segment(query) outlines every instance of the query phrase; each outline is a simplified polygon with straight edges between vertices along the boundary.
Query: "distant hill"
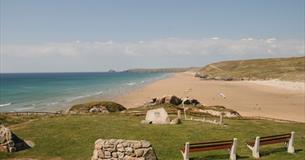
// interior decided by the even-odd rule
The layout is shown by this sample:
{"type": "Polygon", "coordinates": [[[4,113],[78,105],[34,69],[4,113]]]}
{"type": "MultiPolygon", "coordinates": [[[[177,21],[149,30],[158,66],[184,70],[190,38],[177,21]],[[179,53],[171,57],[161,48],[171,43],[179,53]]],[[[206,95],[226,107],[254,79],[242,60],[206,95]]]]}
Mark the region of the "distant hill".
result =
{"type": "Polygon", "coordinates": [[[280,58],[258,59],[247,60],[227,61],[219,62],[210,64],[202,68],[198,72],[202,75],[207,75],[210,77],[231,77],[235,79],[252,79],[250,80],[261,79],[265,80],[268,79],[276,79],[292,81],[305,81],[305,57],[292,57],[290,58],[280,58]]]}
{"type": "Polygon", "coordinates": [[[145,68],[131,69],[123,71],[125,72],[129,72],[144,73],[168,73],[183,72],[196,69],[200,69],[199,68],[193,67],[189,67],[187,68],[145,68]]]}

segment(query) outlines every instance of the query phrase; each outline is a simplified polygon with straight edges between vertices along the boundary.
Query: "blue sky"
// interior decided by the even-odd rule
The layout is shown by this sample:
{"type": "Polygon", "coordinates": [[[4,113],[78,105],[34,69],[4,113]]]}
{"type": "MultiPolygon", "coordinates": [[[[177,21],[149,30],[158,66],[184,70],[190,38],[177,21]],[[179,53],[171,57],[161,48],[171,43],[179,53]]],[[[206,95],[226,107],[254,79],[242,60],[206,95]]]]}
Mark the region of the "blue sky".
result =
{"type": "Polygon", "coordinates": [[[304,20],[304,0],[188,0],[155,0],[151,1],[145,0],[46,0],[1,0],[1,72],[88,71],[102,71],[110,68],[123,69],[137,67],[178,67],[203,65],[213,61],[231,59],[265,57],[294,56],[304,55],[304,20]],[[117,56],[123,57],[126,61],[115,63],[117,56]],[[49,61],[50,59],[58,63],[59,68],[54,67],[49,61]],[[87,67],[77,67],[75,63],[89,66],[87,67]],[[148,56],[152,60],[145,60],[148,56]],[[164,61],[157,60],[164,57],[164,61]],[[96,62],[96,58],[102,59],[96,62]],[[37,62],[44,62],[38,65],[37,62]],[[245,40],[252,41],[246,43],[245,40]],[[20,62],[21,58],[25,62],[20,62]],[[62,70],[63,66],[67,70],[62,70]]]}

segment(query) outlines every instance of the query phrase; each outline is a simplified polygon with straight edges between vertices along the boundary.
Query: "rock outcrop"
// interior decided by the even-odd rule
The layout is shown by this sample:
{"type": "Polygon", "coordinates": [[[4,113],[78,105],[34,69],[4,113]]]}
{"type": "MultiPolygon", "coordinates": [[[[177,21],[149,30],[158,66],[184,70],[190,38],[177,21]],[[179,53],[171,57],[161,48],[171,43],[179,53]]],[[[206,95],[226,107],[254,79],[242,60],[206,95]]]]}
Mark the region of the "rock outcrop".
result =
{"type": "Polygon", "coordinates": [[[18,137],[8,128],[3,125],[1,125],[0,128],[0,151],[7,152],[14,152],[26,149],[31,148],[25,141],[18,137]]]}
{"type": "Polygon", "coordinates": [[[164,103],[170,103],[168,104],[178,105],[182,103],[182,100],[176,96],[174,95],[168,95],[163,97],[164,99],[164,103]]]}
{"type": "Polygon", "coordinates": [[[243,79],[238,79],[228,76],[213,76],[202,73],[195,73],[195,77],[199,78],[203,80],[213,80],[226,81],[241,80],[243,79]]]}
{"type": "Polygon", "coordinates": [[[200,103],[197,99],[186,97],[184,98],[182,98],[182,103],[188,105],[194,105],[195,106],[200,104],[200,103]]]}
{"type": "Polygon", "coordinates": [[[141,140],[140,141],[134,140],[112,139],[99,139],[95,141],[95,146],[91,160],[104,160],[108,159],[119,160],[157,160],[157,157],[152,146],[149,141],[141,140]]]}
{"type": "Polygon", "coordinates": [[[166,95],[162,97],[161,98],[157,97],[152,98],[147,104],[150,105],[169,104],[176,105],[181,105],[183,103],[189,105],[199,105],[200,103],[197,99],[186,97],[180,98],[174,95],[166,95]]]}
{"type": "Polygon", "coordinates": [[[94,107],[89,110],[90,113],[109,113],[109,112],[105,106],[97,106],[99,107],[94,107]]]}

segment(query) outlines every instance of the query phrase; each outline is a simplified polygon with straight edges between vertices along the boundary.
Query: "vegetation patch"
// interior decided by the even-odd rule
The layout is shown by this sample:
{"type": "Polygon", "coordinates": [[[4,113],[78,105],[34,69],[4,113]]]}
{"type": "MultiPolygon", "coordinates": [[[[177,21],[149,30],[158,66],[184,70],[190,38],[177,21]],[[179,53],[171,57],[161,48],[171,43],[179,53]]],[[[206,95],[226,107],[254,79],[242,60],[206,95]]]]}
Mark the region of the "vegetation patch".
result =
{"type": "Polygon", "coordinates": [[[2,124],[6,126],[9,125],[18,124],[32,120],[36,119],[40,117],[39,115],[25,116],[9,115],[4,114],[0,114],[0,124],[2,124]]]}
{"type": "Polygon", "coordinates": [[[70,113],[89,113],[91,109],[95,107],[96,108],[102,108],[102,107],[106,108],[108,112],[120,112],[124,110],[126,110],[126,108],[120,104],[116,103],[117,102],[107,101],[100,101],[98,102],[91,102],[87,103],[79,104],[72,106],[69,110],[70,113]]]}
{"type": "Polygon", "coordinates": [[[231,80],[235,79],[240,80],[258,80],[256,79],[264,80],[275,79],[293,81],[299,81],[304,82],[305,78],[304,74],[305,72],[305,57],[293,57],[291,58],[280,58],[260,59],[246,60],[228,61],[213,63],[206,66],[199,70],[197,76],[206,79],[218,79],[231,80]]]}

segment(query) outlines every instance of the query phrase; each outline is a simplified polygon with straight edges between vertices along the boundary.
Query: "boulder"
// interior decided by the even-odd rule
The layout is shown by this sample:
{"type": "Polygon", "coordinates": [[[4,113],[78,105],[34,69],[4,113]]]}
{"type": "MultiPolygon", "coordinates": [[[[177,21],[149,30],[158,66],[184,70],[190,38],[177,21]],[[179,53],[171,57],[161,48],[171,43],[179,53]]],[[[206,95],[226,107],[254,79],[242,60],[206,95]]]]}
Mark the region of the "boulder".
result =
{"type": "Polygon", "coordinates": [[[187,105],[191,104],[191,102],[190,98],[186,97],[187,98],[183,98],[182,103],[187,105]]]}
{"type": "Polygon", "coordinates": [[[89,110],[89,112],[94,113],[109,113],[108,109],[104,106],[96,106],[92,108],[89,110]]]}
{"type": "Polygon", "coordinates": [[[96,107],[94,107],[90,109],[89,112],[93,113],[100,112],[101,112],[101,109],[96,107]]]}
{"type": "Polygon", "coordinates": [[[195,73],[195,77],[201,78],[204,79],[208,77],[208,75],[206,74],[200,73],[196,72],[198,73],[195,73]]]}
{"type": "Polygon", "coordinates": [[[145,104],[150,105],[154,105],[165,104],[165,103],[174,105],[178,105],[182,104],[182,102],[187,105],[193,105],[195,106],[201,103],[196,99],[187,97],[183,98],[180,98],[174,95],[167,95],[160,98],[153,98],[145,104]]]}
{"type": "Polygon", "coordinates": [[[157,99],[156,97],[155,97],[151,99],[148,103],[156,103],[157,99]]]}
{"type": "Polygon", "coordinates": [[[164,96],[164,98],[165,102],[163,103],[169,103],[175,105],[180,105],[182,102],[182,100],[176,96],[172,95],[166,95],[168,96],[164,96]]]}
{"type": "Polygon", "coordinates": [[[184,100],[181,102],[187,105],[193,105],[195,106],[201,103],[196,99],[187,97],[185,98],[181,98],[184,100]]]}
{"type": "Polygon", "coordinates": [[[150,122],[153,124],[169,124],[170,122],[170,120],[168,114],[164,108],[157,108],[159,109],[155,109],[149,110],[147,111],[145,121],[150,122]]]}
{"type": "Polygon", "coordinates": [[[164,104],[165,102],[165,98],[164,97],[158,98],[160,97],[156,98],[155,103],[156,104],[164,104]]]}
{"type": "Polygon", "coordinates": [[[196,99],[191,99],[191,104],[195,106],[200,104],[200,102],[196,99]]]}

